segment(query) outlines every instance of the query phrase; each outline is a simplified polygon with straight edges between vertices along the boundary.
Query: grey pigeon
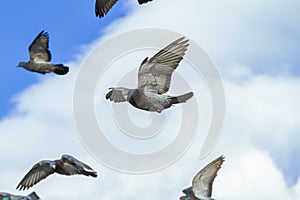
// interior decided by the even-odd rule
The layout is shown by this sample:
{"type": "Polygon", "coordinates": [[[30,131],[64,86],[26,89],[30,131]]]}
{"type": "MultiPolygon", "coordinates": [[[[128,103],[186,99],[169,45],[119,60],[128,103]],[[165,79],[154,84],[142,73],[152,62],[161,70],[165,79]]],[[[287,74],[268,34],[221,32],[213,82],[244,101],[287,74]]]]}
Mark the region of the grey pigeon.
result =
{"type": "Polygon", "coordinates": [[[183,190],[183,194],[184,192],[186,196],[184,196],[180,197],[180,200],[213,200],[215,199],[211,198],[212,192],[212,188],[213,182],[215,178],[217,175],[217,173],[224,161],[224,158],[225,157],[221,156],[216,159],[207,165],[197,173],[192,182],[192,187],[187,188],[183,190]]]}
{"type": "Polygon", "coordinates": [[[30,194],[26,196],[22,196],[14,195],[7,193],[1,192],[0,195],[0,200],[40,200],[39,196],[34,192],[33,192],[30,194]]]}
{"type": "Polygon", "coordinates": [[[30,62],[20,62],[17,67],[22,67],[30,71],[37,72],[43,74],[54,72],[55,74],[62,75],[67,74],[69,70],[70,69],[62,64],[52,64],[50,63],[51,59],[51,54],[48,48],[49,46],[49,35],[47,32],[41,31],[29,47],[30,58],[30,62]]]}
{"type": "Polygon", "coordinates": [[[52,161],[48,160],[44,160],[39,162],[33,166],[31,170],[27,173],[18,185],[16,189],[23,190],[27,189],[31,187],[36,184],[43,179],[54,173],[56,173],[64,175],[71,175],[80,174],[88,176],[97,177],[97,173],[89,166],[88,165],[81,162],[75,158],[69,155],[62,155],[61,159],[52,161]]]}
{"type": "Polygon", "coordinates": [[[189,45],[187,40],[183,37],[176,40],[161,50],[151,58],[146,57],[141,64],[139,68],[138,75],[138,85],[137,89],[130,89],[122,87],[110,88],[109,87],[110,91],[106,95],[106,99],[116,102],[123,102],[128,101],[132,105],[137,108],[148,111],[155,112],[159,113],[175,104],[181,103],[185,102],[193,96],[193,91],[179,96],[162,95],[169,90],[171,78],[172,74],[179,64],[185,54],[186,50],[189,45]]]}
{"type": "MultiPolygon", "coordinates": [[[[95,12],[96,16],[100,18],[104,17],[114,5],[117,1],[118,0],[96,0],[95,5],[95,12]]],[[[147,3],[148,2],[153,0],[138,0],[138,3],[141,4],[147,3]]]]}

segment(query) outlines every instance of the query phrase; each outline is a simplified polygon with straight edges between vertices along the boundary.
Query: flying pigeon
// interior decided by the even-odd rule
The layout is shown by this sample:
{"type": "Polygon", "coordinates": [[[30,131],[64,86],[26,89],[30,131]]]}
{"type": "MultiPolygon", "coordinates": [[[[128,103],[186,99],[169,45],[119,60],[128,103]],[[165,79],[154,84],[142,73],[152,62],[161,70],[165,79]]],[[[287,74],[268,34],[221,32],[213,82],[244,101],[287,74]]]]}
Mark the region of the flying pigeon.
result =
{"type": "Polygon", "coordinates": [[[184,196],[180,197],[180,200],[213,200],[215,199],[211,198],[212,192],[212,188],[213,182],[215,178],[217,175],[217,173],[224,161],[224,157],[220,155],[220,157],[216,159],[207,165],[199,172],[196,175],[193,179],[192,183],[192,187],[187,188],[183,190],[183,194],[184,192],[186,196],[184,196]]]}
{"type": "Polygon", "coordinates": [[[30,71],[37,72],[43,74],[54,72],[55,74],[62,75],[67,74],[69,70],[70,69],[62,64],[52,64],[50,63],[51,59],[51,54],[48,48],[49,46],[49,34],[43,30],[38,35],[34,40],[30,46],[29,45],[30,61],[28,62],[20,62],[17,67],[22,67],[30,71]]]}
{"type": "Polygon", "coordinates": [[[7,193],[1,192],[0,195],[0,200],[40,200],[39,196],[34,192],[33,192],[30,194],[26,196],[20,196],[14,195],[7,193]]]}
{"type": "Polygon", "coordinates": [[[82,174],[86,176],[88,176],[97,177],[97,173],[89,166],[88,165],[81,162],[75,158],[69,155],[62,155],[61,159],[52,161],[48,160],[44,160],[39,162],[32,167],[32,168],[25,176],[18,185],[16,189],[23,190],[27,189],[31,187],[36,184],[43,179],[56,172],[56,173],[69,176],[69,175],[82,174]]]}
{"type": "Polygon", "coordinates": [[[186,50],[189,45],[187,40],[183,37],[176,40],[161,50],[151,58],[146,57],[142,62],[139,68],[138,75],[138,85],[137,89],[130,89],[122,87],[109,88],[110,91],[106,94],[106,99],[116,102],[123,102],[127,101],[133,106],[140,109],[148,111],[161,113],[165,109],[170,108],[173,104],[184,103],[193,96],[193,91],[179,96],[162,95],[169,90],[171,78],[172,74],[179,64],[185,54],[186,50]]]}
{"type": "MultiPolygon", "coordinates": [[[[95,12],[96,16],[100,18],[104,17],[114,5],[117,1],[118,0],[96,0],[95,5],[95,12]]],[[[153,0],[138,0],[138,3],[141,4],[147,3],[148,2],[153,0]]]]}

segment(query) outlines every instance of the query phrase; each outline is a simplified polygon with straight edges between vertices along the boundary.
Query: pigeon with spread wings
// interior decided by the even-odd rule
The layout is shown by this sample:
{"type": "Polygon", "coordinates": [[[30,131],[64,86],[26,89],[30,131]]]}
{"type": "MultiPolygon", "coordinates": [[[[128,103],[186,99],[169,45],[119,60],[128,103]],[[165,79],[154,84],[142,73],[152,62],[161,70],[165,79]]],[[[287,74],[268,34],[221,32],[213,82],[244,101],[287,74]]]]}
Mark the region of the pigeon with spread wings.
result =
{"type": "Polygon", "coordinates": [[[18,67],[22,67],[30,71],[37,72],[43,74],[54,72],[55,74],[62,75],[67,74],[69,70],[70,69],[62,64],[52,64],[50,63],[51,59],[51,54],[48,48],[49,48],[49,35],[47,32],[41,31],[31,44],[29,48],[30,57],[30,61],[26,62],[19,62],[18,67]]]}
{"type": "Polygon", "coordinates": [[[31,170],[26,174],[19,184],[18,183],[17,189],[22,190],[28,189],[29,188],[36,184],[50,175],[54,173],[56,173],[64,175],[70,175],[81,174],[87,176],[97,177],[97,174],[91,167],[84,163],[69,155],[62,155],[61,159],[52,161],[48,160],[44,160],[39,162],[33,166],[31,170]]]}
{"type": "Polygon", "coordinates": [[[184,192],[186,196],[184,196],[180,197],[180,200],[213,200],[215,199],[211,198],[212,194],[212,188],[213,182],[215,178],[217,175],[217,173],[224,161],[224,157],[220,155],[220,157],[216,159],[207,165],[197,173],[192,182],[192,187],[187,188],[183,190],[183,194],[184,192]]]}
{"type": "Polygon", "coordinates": [[[33,192],[26,196],[13,195],[13,194],[1,192],[0,195],[0,200],[40,200],[40,197],[34,192],[33,192]]]}
{"type": "MultiPolygon", "coordinates": [[[[118,0],[96,0],[95,5],[95,12],[96,16],[100,18],[104,17],[114,5],[117,1],[118,0]]],[[[138,0],[138,2],[140,5],[146,3],[150,1],[153,1],[151,0],[138,0]]]]}
{"type": "Polygon", "coordinates": [[[189,45],[188,40],[183,37],[176,40],[164,48],[156,54],[151,58],[146,57],[141,64],[139,68],[138,75],[138,87],[135,89],[130,89],[122,87],[110,88],[109,87],[110,91],[106,95],[106,99],[116,102],[123,102],[127,101],[133,106],[140,109],[153,112],[157,112],[159,113],[175,104],[181,103],[185,102],[193,96],[193,91],[179,96],[162,95],[169,90],[170,87],[171,77],[174,71],[178,66],[184,55],[189,45]]]}

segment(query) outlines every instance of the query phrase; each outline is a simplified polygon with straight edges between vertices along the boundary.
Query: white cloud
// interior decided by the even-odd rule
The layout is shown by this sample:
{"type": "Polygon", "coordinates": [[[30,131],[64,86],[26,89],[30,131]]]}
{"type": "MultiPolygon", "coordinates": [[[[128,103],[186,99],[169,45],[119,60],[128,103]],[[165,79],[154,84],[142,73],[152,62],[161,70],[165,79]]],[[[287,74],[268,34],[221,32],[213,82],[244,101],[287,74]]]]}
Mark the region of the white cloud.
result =
{"type": "Polygon", "coordinates": [[[292,195],[291,190],[287,187],[285,183],[284,178],[281,173],[272,161],[267,153],[261,151],[255,150],[251,150],[236,158],[237,161],[233,161],[232,163],[229,159],[226,167],[224,164],[224,171],[221,171],[215,185],[215,189],[216,193],[220,194],[219,198],[224,197],[224,199],[244,199],[249,200],[254,198],[257,199],[292,199],[292,195]]]}
{"type": "Polygon", "coordinates": [[[2,141],[0,149],[3,153],[1,157],[0,186],[1,190],[16,193],[13,189],[31,166],[40,159],[55,159],[64,153],[69,153],[86,162],[99,172],[99,178],[53,176],[32,188],[44,199],[115,199],[142,198],[148,200],[161,198],[170,199],[179,198],[182,189],[189,186],[193,177],[199,169],[221,154],[226,155],[226,161],[215,181],[213,196],[218,199],[300,199],[300,180],[293,186],[288,186],[282,170],[296,157],[291,149],[299,151],[298,143],[299,121],[299,78],[283,74],[270,72],[285,72],[287,64],[294,65],[290,60],[300,48],[296,46],[299,39],[300,31],[297,22],[299,16],[297,8],[298,1],[256,1],[242,2],[234,0],[224,2],[216,1],[183,0],[164,1],[156,0],[143,6],[138,6],[135,1],[128,1],[128,5],[132,7],[132,14],[114,23],[107,29],[104,38],[135,28],[152,27],[170,29],[186,35],[204,47],[220,69],[224,78],[227,101],[227,114],[223,135],[211,155],[202,161],[197,160],[198,153],[202,140],[198,137],[186,155],[173,165],[156,173],[143,175],[132,175],[124,174],[108,169],[92,159],[82,146],[75,130],[72,107],[73,90],[81,60],[102,38],[90,45],[77,61],[69,64],[71,71],[69,75],[63,77],[51,76],[42,77],[39,83],[35,84],[16,96],[16,105],[11,114],[0,122],[0,141],[2,141]],[[259,67],[265,74],[260,74],[256,72],[259,67]]]}

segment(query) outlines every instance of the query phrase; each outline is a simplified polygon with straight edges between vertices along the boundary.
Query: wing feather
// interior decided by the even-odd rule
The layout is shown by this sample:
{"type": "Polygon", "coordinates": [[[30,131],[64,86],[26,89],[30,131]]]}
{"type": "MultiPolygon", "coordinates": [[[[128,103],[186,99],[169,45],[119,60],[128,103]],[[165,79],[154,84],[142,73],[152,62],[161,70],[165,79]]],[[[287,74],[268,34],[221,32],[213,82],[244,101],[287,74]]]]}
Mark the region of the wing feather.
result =
{"type": "Polygon", "coordinates": [[[54,170],[51,166],[52,161],[41,161],[32,167],[30,171],[26,174],[22,180],[21,180],[16,189],[23,190],[27,189],[31,187],[36,184],[43,179],[44,179],[51,174],[55,173],[54,172],[54,170]]]}
{"type": "Polygon", "coordinates": [[[129,89],[121,87],[117,87],[119,88],[110,88],[110,90],[106,95],[106,99],[109,99],[111,101],[118,102],[116,103],[123,102],[127,101],[127,96],[129,92],[129,89]]]}
{"type": "Polygon", "coordinates": [[[30,61],[35,63],[42,62],[50,62],[51,58],[51,54],[49,50],[48,51],[49,45],[49,34],[43,30],[38,35],[34,40],[29,47],[30,59],[30,61]]]}
{"type": "Polygon", "coordinates": [[[150,59],[145,58],[141,65],[139,69],[138,76],[138,86],[139,90],[157,93],[162,94],[169,90],[171,78],[172,74],[182,60],[189,45],[188,42],[189,40],[185,39],[185,36],[176,40],[164,48],[156,54],[150,59]]]}
{"type": "Polygon", "coordinates": [[[199,198],[204,195],[207,197],[211,197],[212,191],[212,185],[214,180],[217,175],[217,173],[224,161],[224,157],[222,156],[219,157],[207,165],[199,172],[197,174],[194,178],[192,182],[192,187],[194,195],[198,198],[199,198]]]}
{"type": "Polygon", "coordinates": [[[114,5],[117,1],[118,0],[96,0],[95,5],[95,12],[96,16],[100,18],[107,14],[109,11],[114,5]]]}

